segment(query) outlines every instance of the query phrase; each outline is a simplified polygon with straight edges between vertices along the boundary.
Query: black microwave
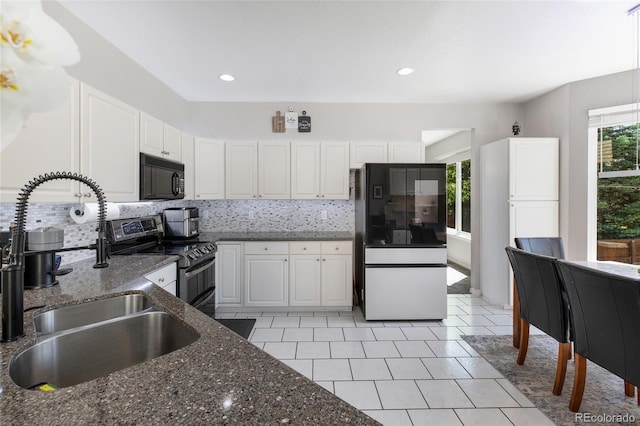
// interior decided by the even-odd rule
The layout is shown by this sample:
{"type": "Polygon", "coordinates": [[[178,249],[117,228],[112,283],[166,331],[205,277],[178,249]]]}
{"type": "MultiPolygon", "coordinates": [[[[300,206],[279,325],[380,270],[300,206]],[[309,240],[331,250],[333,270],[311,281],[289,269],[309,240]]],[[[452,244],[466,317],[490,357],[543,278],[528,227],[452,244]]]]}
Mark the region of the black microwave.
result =
{"type": "Polygon", "coordinates": [[[159,200],[184,199],[184,164],[172,161],[142,153],[140,153],[140,200],[159,200]]]}

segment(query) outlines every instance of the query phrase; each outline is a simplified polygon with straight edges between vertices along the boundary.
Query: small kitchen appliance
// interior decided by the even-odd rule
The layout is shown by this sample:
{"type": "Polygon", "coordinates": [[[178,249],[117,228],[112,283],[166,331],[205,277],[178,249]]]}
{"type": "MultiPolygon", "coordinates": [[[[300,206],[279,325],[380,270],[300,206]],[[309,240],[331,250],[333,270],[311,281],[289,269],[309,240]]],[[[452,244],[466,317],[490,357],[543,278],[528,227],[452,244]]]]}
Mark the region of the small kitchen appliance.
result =
{"type": "Polygon", "coordinates": [[[64,239],[64,230],[52,227],[42,227],[26,232],[25,272],[24,287],[26,289],[46,288],[58,284],[56,277],[71,272],[71,269],[59,269],[61,256],[56,256],[56,249],[63,249],[64,239]],[[31,250],[36,253],[30,253],[31,250]]]}
{"type": "Polygon", "coordinates": [[[163,221],[165,236],[167,238],[193,238],[199,236],[199,211],[197,207],[176,207],[172,208],[168,208],[163,211],[163,221]]]}

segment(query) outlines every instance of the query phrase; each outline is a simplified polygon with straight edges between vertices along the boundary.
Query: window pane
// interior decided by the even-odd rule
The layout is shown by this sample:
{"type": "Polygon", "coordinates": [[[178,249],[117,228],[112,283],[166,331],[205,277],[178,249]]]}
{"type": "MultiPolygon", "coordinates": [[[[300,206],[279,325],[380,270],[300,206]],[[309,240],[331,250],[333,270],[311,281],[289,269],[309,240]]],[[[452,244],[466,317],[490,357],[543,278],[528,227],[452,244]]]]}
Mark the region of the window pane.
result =
{"type": "MultiPolygon", "coordinates": [[[[613,260],[630,263],[640,263],[640,259],[635,255],[636,249],[633,240],[640,237],[640,176],[623,176],[623,177],[598,178],[597,229],[597,260],[613,260]]],[[[598,129],[598,170],[607,171],[636,170],[637,157],[636,133],[637,125],[607,127],[598,129]]]]}
{"type": "Polygon", "coordinates": [[[447,179],[447,190],[446,194],[447,200],[447,227],[455,229],[455,214],[456,184],[456,163],[447,165],[446,169],[447,179]]]}
{"type": "Polygon", "coordinates": [[[471,169],[470,160],[466,160],[461,163],[461,172],[462,186],[461,190],[462,216],[462,231],[471,233],[471,169]]]}

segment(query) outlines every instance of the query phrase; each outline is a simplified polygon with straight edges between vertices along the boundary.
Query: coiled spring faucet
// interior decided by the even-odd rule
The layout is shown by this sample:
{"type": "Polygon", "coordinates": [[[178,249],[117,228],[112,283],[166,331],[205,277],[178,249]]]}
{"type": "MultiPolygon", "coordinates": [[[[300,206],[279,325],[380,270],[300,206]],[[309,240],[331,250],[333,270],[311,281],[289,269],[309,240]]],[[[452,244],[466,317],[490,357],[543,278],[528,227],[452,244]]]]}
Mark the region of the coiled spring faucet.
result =
{"type": "Polygon", "coordinates": [[[95,246],[96,254],[96,261],[94,268],[107,268],[106,221],[106,201],[103,191],[93,180],[79,174],[70,172],[53,172],[41,175],[31,181],[21,190],[16,207],[15,221],[16,225],[11,228],[11,239],[7,264],[1,269],[2,297],[2,341],[4,342],[16,340],[24,335],[24,323],[23,319],[24,311],[24,260],[26,216],[29,196],[40,185],[51,180],[75,180],[89,186],[96,196],[99,208],[98,217],[97,237],[95,246]]]}

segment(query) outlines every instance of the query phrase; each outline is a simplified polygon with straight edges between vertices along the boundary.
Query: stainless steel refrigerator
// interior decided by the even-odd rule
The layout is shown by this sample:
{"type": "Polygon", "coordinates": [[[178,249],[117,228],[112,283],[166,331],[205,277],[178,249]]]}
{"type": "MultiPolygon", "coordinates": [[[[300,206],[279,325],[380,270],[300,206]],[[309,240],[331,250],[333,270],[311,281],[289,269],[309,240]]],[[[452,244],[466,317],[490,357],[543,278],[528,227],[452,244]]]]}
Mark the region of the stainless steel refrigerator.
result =
{"type": "Polygon", "coordinates": [[[355,210],[356,250],[355,262],[356,284],[366,320],[422,320],[447,318],[446,247],[446,166],[442,164],[420,164],[365,164],[356,174],[355,210]]]}

